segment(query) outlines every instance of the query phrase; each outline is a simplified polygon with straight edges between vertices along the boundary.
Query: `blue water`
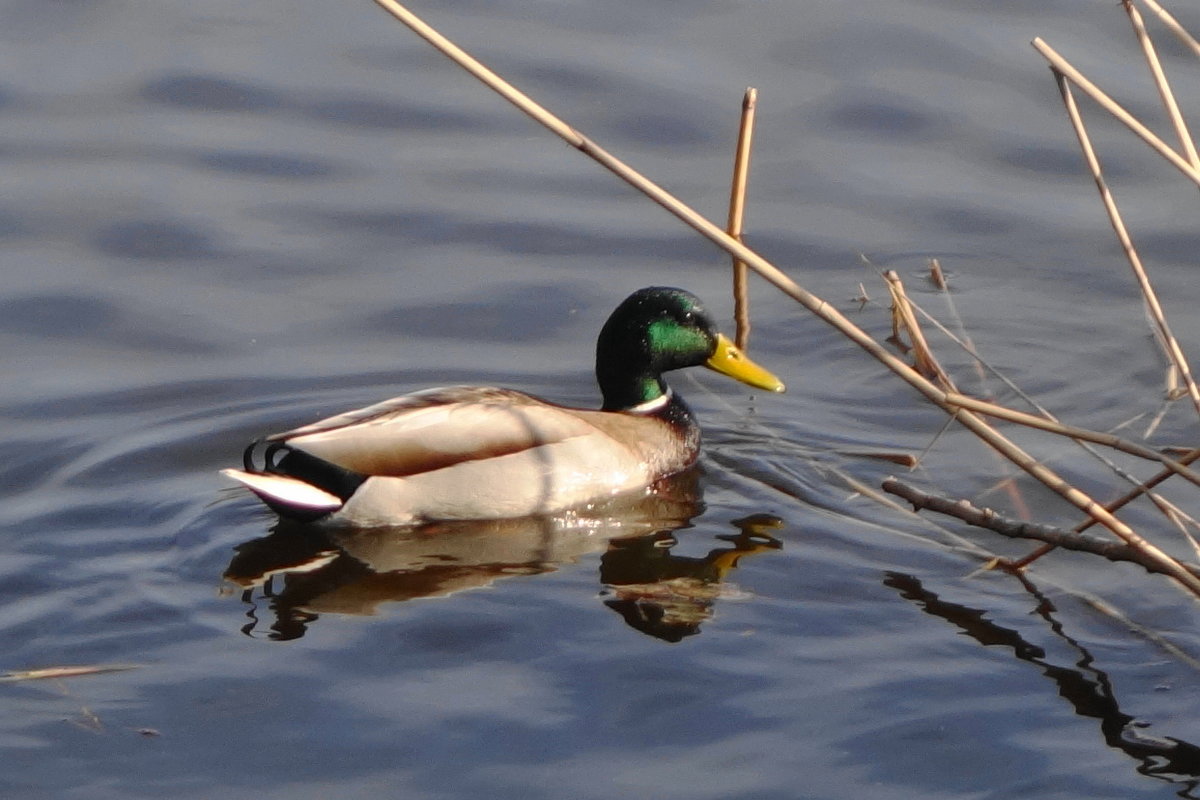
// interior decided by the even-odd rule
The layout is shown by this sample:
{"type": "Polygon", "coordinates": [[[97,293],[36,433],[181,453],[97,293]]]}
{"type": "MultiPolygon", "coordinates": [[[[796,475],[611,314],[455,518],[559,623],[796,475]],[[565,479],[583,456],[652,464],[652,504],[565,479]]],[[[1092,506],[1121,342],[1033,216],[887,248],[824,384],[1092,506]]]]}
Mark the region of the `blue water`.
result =
{"type": "MultiPolygon", "coordinates": [[[[787,396],[759,397],[706,374],[673,378],[703,420],[708,448],[699,472],[663,505],[556,521],[335,536],[285,529],[219,476],[251,438],[423,387],[466,382],[507,385],[571,404],[595,404],[590,358],[598,326],[626,293],[647,284],[685,285],[729,318],[727,258],[468,78],[371,3],[16,2],[0,6],[0,271],[0,672],[64,665],[133,666],[87,677],[0,683],[0,796],[16,798],[404,797],[421,798],[1039,798],[1191,796],[1200,769],[1194,604],[1162,579],[1081,555],[1053,554],[1028,573],[1029,584],[979,569],[991,554],[1024,554],[1026,546],[878,504],[860,492],[888,475],[1013,512],[999,481],[1014,472],[936,412],[841,337],[756,281],[752,353],[790,384],[787,396]],[[923,454],[918,471],[850,454],[868,449],[923,454]]],[[[747,84],[761,93],[746,241],[882,339],[890,331],[885,288],[864,261],[901,272],[916,299],[949,325],[955,313],[987,359],[1070,423],[1137,436],[1161,405],[1163,370],[1133,286],[1081,161],[1052,79],[1028,41],[1040,35],[1165,132],[1125,17],[1112,4],[989,2],[603,4],[504,2],[413,8],[555,112],[714,219],[723,220],[737,112],[747,84]],[[954,309],[922,277],[933,256],[951,275],[954,309]]],[[[1184,349],[1196,341],[1195,191],[1131,136],[1087,107],[1106,168],[1184,349]]],[[[1035,453],[1104,499],[1119,493],[1111,474],[1061,442],[1013,430],[1035,453]]],[[[1163,34],[1157,39],[1185,109],[1199,107],[1192,58],[1163,34]]],[[[1193,443],[1194,409],[1170,405],[1152,444],[1193,443]]],[[[1038,521],[1074,524],[1070,509],[1022,480],[1023,500],[1038,521]]],[[[1170,550],[1188,552],[1151,510],[1127,518],[1170,550]]],[[[966,359],[940,338],[934,344],[966,389],[982,389],[966,359]]]]}

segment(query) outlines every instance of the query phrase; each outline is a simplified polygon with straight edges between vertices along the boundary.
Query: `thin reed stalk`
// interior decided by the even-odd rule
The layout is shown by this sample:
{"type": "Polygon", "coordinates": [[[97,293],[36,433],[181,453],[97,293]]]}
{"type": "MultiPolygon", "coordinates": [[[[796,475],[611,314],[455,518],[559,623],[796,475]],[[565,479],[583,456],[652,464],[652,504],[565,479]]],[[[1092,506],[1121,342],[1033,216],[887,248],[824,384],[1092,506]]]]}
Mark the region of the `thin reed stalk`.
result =
{"type": "MultiPolygon", "coordinates": [[[[744,95],[734,162],[727,228],[728,235],[741,243],[743,230],[744,216],[757,102],[757,90],[749,86],[744,95]]],[[[735,254],[732,258],[733,274],[733,293],[735,304],[735,342],[740,349],[747,350],[751,326],[748,302],[748,267],[735,254]]]]}
{"type": "Polygon", "coordinates": [[[1199,415],[1200,413],[1200,390],[1191,374],[1190,367],[1181,347],[1171,331],[1156,293],[1147,275],[1111,192],[1103,175],[1102,169],[1070,87],[1064,75],[1056,71],[1055,75],[1066,109],[1114,232],[1130,265],[1154,324],[1156,334],[1169,360],[1176,368],[1199,415]]]}
{"type": "Polygon", "coordinates": [[[763,277],[816,316],[831,325],[927,398],[954,416],[961,424],[1026,472],[1085,513],[1094,517],[1118,537],[1141,550],[1181,584],[1200,598],[1200,582],[1174,559],[1142,537],[1085,493],[1070,484],[1009,440],[975,414],[948,404],[943,391],[895,356],[827,302],[803,288],[762,256],[731,237],[722,229],[532,100],[436,31],[395,0],[374,0],[378,5],[521,110],[657,203],[728,253],[739,258],[763,277]]]}
{"type": "MultiPolygon", "coordinates": [[[[970,340],[956,335],[918,304],[907,298],[911,307],[940,332],[966,352],[980,371],[980,381],[987,374],[991,374],[1036,410],[1040,416],[1033,415],[963,394],[947,393],[947,401],[953,404],[959,404],[983,414],[1019,424],[1024,424],[1073,439],[1081,444],[1091,442],[1104,445],[1165,464],[1164,458],[1169,459],[1169,453],[1146,448],[1110,433],[1099,432],[1063,424],[1047,409],[1041,405],[980,355],[970,340]]],[[[1173,462],[1176,466],[1156,477],[1156,484],[1172,474],[1183,474],[1177,469],[1193,462],[1200,456],[1200,449],[1188,450],[1176,451],[1185,454],[1173,462]]],[[[1133,484],[1142,485],[1135,478],[1133,484]]],[[[960,319],[958,325],[963,327],[960,319]]]]}
{"type": "Polygon", "coordinates": [[[1194,37],[1167,11],[1155,0],[1140,0],[1144,5],[1159,17],[1162,22],[1187,46],[1192,50],[1194,54],[1200,57],[1200,42],[1194,37]]]}
{"type": "Polygon", "coordinates": [[[1200,159],[1190,132],[1179,108],[1152,41],[1146,29],[1142,16],[1131,0],[1124,0],[1123,4],[1143,52],[1166,111],[1176,131],[1177,136],[1190,164],[1195,168],[1200,169],[1200,159]]]}
{"type": "Polygon", "coordinates": [[[954,392],[948,392],[946,399],[948,403],[989,416],[1074,439],[1098,444],[1145,459],[1161,463],[1171,472],[1200,487],[1200,474],[1181,463],[1152,449],[1113,435],[1063,424],[1053,419],[1023,412],[954,392]]]}
{"type": "MultiPolygon", "coordinates": [[[[979,371],[982,382],[984,369],[990,371],[1037,410],[1041,417],[955,392],[951,386],[946,400],[982,414],[1063,436],[1070,439],[1110,468],[1119,476],[1135,486],[1141,486],[1142,482],[1089,446],[1089,442],[1102,445],[1163,464],[1171,471],[1196,484],[1200,475],[1162,453],[1108,433],[1098,432],[1063,424],[993,367],[985,362],[970,343],[957,337],[935,318],[915,303],[905,294],[905,303],[968,353],[979,371]]],[[[1192,543],[1193,539],[1181,522],[1200,526],[1194,519],[1154,492],[1146,491],[1146,496],[1192,543]]],[[[1015,507],[1021,511],[1023,518],[1029,517],[1024,502],[1011,479],[1005,479],[1002,483],[1015,507]]],[[[935,282],[945,283],[935,260],[933,274],[935,282]]]]}
{"type": "MultiPolygon", "coordinates": [[[[951,334],[946,327],[926,313],[910,300],[914,308],[941,330],[950,335],[951,340],[959,344],[971,359],[971,363],[980,388],[980,394],[990,397],[990,389],[987,384],[987,370],[991,369],[978,354],[955,303],[953,294],[950,290],[938,258],[932,258],[929,263],[931,280],[940,292],[958,331],[957,335],[951,334]]],[[[998,487],[1006,494],[1011,504],[1020,516],[1027,519],[1032,516],[1019,483],[1012,478],[1008,478],[998,487]]],[[[1001,457],[993,451],[991,456],[998,459],[1001,457]]]]}
{"type": "MultiPolygon", "coordinates": [[[[1143,494],[1171,520],[1176,514],[1191,524],[1196,524],[1190,516],[1183,514],[1170,503],[1151,490],[1172,475],[1183,474],[1178,470],[1200,458],[1200,448],[1183,451],[1183,455],[1163,472],[1144,482],[1130,475],[1091,447],[1088,442],[1110,445],[1117,449],[1163,463],[1168,454],[1145,448],[1142,453],[1135,453],[1130,449],[1142,447],[1113,435],[1060,424],[1051,412],[1039,404],[983,358],[969,341],[962,340],[921,307],[908,298],[908,304],[931,324],[970,355],[976,367],[993,375],[1034,408],[1041,416],[1031,415],[968,396],[948,393],[947,398],[951,403],[960,402],[978,412],[1023,425],[1027,419],[1030,426],[1070,438],[1089,453],[1103,462],[1136,488],[1116,502],[1105,507],[1114,512],[1143,494]]],[[[1022,566],[1026,566],[1053,548],[1043,548],[1013,563],[1022,566]]],[[[1010,498],[1018,508],[1024,509],[1023,500],[1010,492],[1010,498]]],[[[1082,531],[1095,524],[1096,520],[1089,518],[1077,528],[1082,531]]],[[[1011,485],[1011,478],[1002,482],[1011,485]]]]}
{"type": "Polygon", "coordinates": [[[893,333],[898,337],[901,323],[908,332],[913,352],[915,368],[922,374],[937,381],[945,391],[957,391],[956,387],[946,371],[942,367],[930,349],[915,315],[912,304],[907,295],[902,281],[896,271],[888,270],[883,273],[893,300],[893,333]]]}
{"type": "Polygon", "coordinates": [[[1200,169],[1195,168],[1177,152],[1141,123],[1119,104],[1097,87],[1065,59],[1039,37],[1034,39],[1032,43],[1033,47],[1049,61],[1053,68],[1066,77],[1102,107],[1121,122],[1192,181],[1200,187],[1200,169]]]}
{"type": "MultiPolygon", "coordinates": [[[[1136,499],[1150,492],[1163,482],[1177,473],[1167,468],[1131,490],[1124,495],[1106,504],[1104,508],[1110,512],[1114,512],[1136,499]]],[[[1045,545],[1018,560],[1013,562],[1012,566],[1018,569],[1023,568],[1052,550],[1053,546],[1045,545]]],[[[1186,467],[1200,459],[1200,448],[1196,448],[1178,459],[1178,463],[1186,467]]],[[[1072,530],[1079,532],[1083,532],[1097,523],[1097,518],[1091,517],[1077,524],[1072,530]]]]}

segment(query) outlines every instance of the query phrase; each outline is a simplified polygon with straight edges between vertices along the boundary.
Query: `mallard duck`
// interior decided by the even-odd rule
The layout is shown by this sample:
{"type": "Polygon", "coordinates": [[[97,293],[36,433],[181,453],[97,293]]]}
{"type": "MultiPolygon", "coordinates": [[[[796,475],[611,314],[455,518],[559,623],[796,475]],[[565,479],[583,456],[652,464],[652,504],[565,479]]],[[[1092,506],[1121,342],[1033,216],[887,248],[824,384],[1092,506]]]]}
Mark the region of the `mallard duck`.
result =
{"type": "Polygon", "coordinates": [[[432,520],[509,518],[553,512],[647,485],[692,466],[698,455],[701,433],[691,410],[663,381],[663,372],[701,364],[757,388],[779,393],[785,389],[779,379],[747,358],[722,334],[697,297],[682,289],[653,287],[637,291],[617,307],[601,330],[596,346],[596,375],[604,401],[600,410],[570,408],[504,388],[461,386],[420,391],[259,440],[246,449],[243,469],[226,469],[222,473],[242,483],[282,517],[366,525],[414,524],[432,520]],[[261,448],[262,466],[253,463],[261,448]]]}

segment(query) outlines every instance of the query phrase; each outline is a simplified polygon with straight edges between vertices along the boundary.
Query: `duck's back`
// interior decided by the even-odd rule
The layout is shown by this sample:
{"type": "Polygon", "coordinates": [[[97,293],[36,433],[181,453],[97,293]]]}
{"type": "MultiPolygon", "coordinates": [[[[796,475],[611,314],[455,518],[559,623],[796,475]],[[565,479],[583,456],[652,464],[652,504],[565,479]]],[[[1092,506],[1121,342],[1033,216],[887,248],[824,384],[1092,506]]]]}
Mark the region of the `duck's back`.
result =
{"type": "Polygon", "coordinates": [[[554,405],[523,393],[488,387],[454,387],[421,392],[327,419],[270,438],[366,478],[336,515],[355,522],[506,517],[551,512],[647,484],[687,467],[694,459],[697,444],[655,416],[580,410],[554,405]]]}

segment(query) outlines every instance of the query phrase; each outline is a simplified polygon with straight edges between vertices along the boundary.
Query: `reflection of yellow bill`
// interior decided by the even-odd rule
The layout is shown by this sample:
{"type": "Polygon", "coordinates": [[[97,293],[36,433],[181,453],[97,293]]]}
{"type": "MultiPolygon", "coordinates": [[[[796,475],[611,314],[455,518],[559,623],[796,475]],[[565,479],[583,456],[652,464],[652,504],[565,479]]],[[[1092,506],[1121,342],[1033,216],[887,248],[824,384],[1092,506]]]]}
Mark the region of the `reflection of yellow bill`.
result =
{"type": "Polygon", "coordinates": [[[777,377],[751,360],[723,334],[717,334],[717,348],[705,364],[709,368],[749,385],[762,389],[775,392],[784,392],[786,387],[777,377]]]}

